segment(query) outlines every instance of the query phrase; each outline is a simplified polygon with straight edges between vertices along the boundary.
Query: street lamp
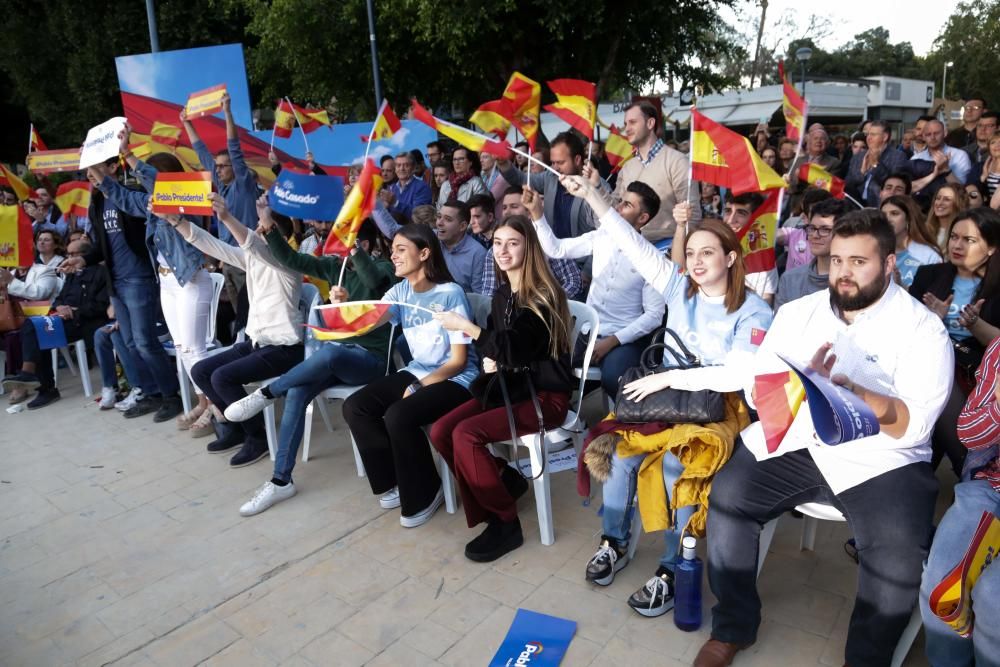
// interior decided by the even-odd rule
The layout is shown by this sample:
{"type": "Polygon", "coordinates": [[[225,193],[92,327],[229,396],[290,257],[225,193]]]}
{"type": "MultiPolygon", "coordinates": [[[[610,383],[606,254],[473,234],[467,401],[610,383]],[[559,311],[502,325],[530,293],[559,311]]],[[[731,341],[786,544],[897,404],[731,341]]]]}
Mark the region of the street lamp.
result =
{"type": "Polygon", "coordinates": [[[811,58],[812,52],[811,48],[807,47],[800,47],[795,54],[796,58],[801,64],[801,78],[802,96],[805,100],[806,90],[806,62],[811,58]]]}
{"type": "Polygon", "coordinates": [[[941,96],[942,100],[947,100],[946,93],[947,75],[948,69],[952,67],[954,63],[952,61],[948,61],[943,65],[942,88],[942,92],[941,96]]]}

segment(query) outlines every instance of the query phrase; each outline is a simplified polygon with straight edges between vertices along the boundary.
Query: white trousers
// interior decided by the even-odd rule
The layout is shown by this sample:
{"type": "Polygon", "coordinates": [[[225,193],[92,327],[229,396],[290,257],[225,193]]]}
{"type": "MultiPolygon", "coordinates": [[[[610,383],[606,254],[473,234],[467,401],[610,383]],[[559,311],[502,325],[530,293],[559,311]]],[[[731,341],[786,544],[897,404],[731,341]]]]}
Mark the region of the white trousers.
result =
{"type": "MultiPolygon", "coordinates": [[[[200,269],[183,287],[178,283],[174,274],[160,275],[160,286],[161,308],[175,348],[189,377],[193,366],[205,356],[211,313],[213,294],[213,282],[209,273],[200,269]]],[[[195,383],[196,391],[201,392],[195,383]]]]}

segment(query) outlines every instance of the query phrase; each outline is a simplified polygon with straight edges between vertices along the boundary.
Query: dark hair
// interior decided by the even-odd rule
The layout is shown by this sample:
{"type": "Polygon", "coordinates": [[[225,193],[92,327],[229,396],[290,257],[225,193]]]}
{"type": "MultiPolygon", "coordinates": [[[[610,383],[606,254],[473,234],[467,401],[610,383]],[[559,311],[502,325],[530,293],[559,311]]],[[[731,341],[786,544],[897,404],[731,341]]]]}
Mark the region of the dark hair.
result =
{"type": "MultiPolygon", "coordinates": [[[[66,252],[64,244],[61,235],[54,230],[50,229],[43,229],[34,234],[33,244],[37,246],[39,237],[43,234],[47,234],[51,235],[53,242],[53,254],[58,255],[65,256],[66,252]]],[[[41,257],[39,256],[36,249],[36,257],[41,257]]]]}
{"type": "Polygon", "coordinates": [[[290,217],[273,211],[271,211],[271,218],[273,219],[283,238],[288,239],[294,234],[294,226],[290,217]]]}
{"type": "Polygon", "coordinates": [[[888,256],[895,253],[895,235],[891,225],[880,210],[867,208],[851,211],[838,218],[833,228],[832,236],[836,238],[848,238],[860,235],[868,235],[874,237],[878,244],[880,258],[883,264],[888,256]]]}
{"type": "Polygon", "coordinates": [[[640,198],[641,208],[643,212],[647,213],[650,219],[656,216],[659,211],[661,202],[660,198],[656,192],[647,184],[637,180],[630,183],[626,190],[635,194],[640,198]]]}
{"type": "Polygon", "coordinates": [[[425,276],[431,283],[442,284],[454,281],[445,261],[441,245],[434,231],[428,226],[416,224],[409,224],[399,228],[394,236],[400,236],[415,244],[418,250],[429,249],[429,259],[424,263],[425,276]]]}
{"type": "Polygon", "coordinates": [[[647,100],[636,100],[625,107],[624,112],[636,107],[643,115],[647,119],[654,119],[653,133],[659,137],[662,121],[660,112],[654,104],[647,100]]]}
{"type": "Polygon", "coordinates": [[[892,133],[891,126],[887,121],[883,120],[871,120],[868,128],[874,127],[878,127],[882,129],[887,135],[891,137],[892,133]]]}
{"type": "Polygon", "coordinates": [[[471,213],[471,209],[480,208],[485,212],[491,213],[495,211],[496,202],[490,193],[479,193],[469,198],[466,203],[471,213]]]}
{"type": "Polygon", "coordinates": [[[964,103],[966,104],[971,101],[976,100],[982,102],[984,107],[987,106],[986,100],[984,96],[978,91],[973,91],[966,95],[964,103]]]}
{"type": "Polygon", "coordinates": [[[357,237],[357,241],[368,241],[373,248],[376,239],[379,234],[377,227],[371,218],[366,218],[362,223],[358,230],[357,237]]]}
{"type": "Polygon", "coordinates": [[[922,115],[916,118],[915,124],[921,121],[927,122],[932,120],[936,120],[936,117],[932,115],[922,115]]]}
{"type": "Polygon", "coordinates": [[[984,118],[989,118],[996,119],[1000,120],[1000,113],[995,111],[989,110],[983,112],[980,118],[981,121],[984,118]]]}
{"type": "Polygon", "coordinates": [[[183,166],[179,159],[173,154],[162,152],[151,155],[146,161],[147,164],[153,167],[160,172],[180,172],[184,171],[183,166]]]}
{"type": "Polygon", "coordinates": [[[880,212],[888,205],[894,206],[905,213],[907,220],[907,233],[911,240],[938,249],[938,242],[928,228],[925,215],[917,202],[910,195],[892,195],[881,202],[879,208],[880,212]]]}
{"type": "Polygon", "coordinates": [[[727,194],[726,202],[732,204],[750,205],[751,211],[755,210],[764,202],[765,198],[761,193],[753,192],[749,192],[738,195],[734,195],[730,190],[727,194]]]}
{"type": "Polygon", "coordinates": [[[431,148],[436,148],[444,154],[443,148],[440,142],[435,140],[430,142],[426,144],[426,148],[430,149],[431,148]]]}
{"type": "Polygon", "coordinates": [[[851,145],[856,141],[866,142],[866,138],[864,134],[860,132],[856,132],[851,135],[851,145]]]}
{"type": "MultiPolygon", "coordinates": [[[[971,221],[977,228],[985,243],[990,247],[1000,251],[1000,213],[986,206],[974,209],[967,209],[957,215],[949,230],[949,235],[957,223],[966,220],[971,221]]],[[[1000,252],[994,252],[988,259],[983,277],[977,290],[975,299],[986,298],[993,298],[1000,290],[1000,252]]]]}
{"type": "Polygon", "coordinates": [[[229,157],[231,161],[231,157],[227,149],[222,149],[220,150],[215,152],[213,156],[213,157],[217,157],[224,156],[229,157]]]}
{"type": "Polygon", "coordinates": [[[523,148],[527,148],[529,147],[529,143],[525,140],[521,140],[516,143],[514,147],[519,149],[523,148]]]}
{"type": "Polygon", "coordinates": [[[418,149],[412,149],[409,153],[414,165],[426,164],[423,153],[418,149]]]}
{"type": "Polygon", "coordinates": [[[523,189],[521,185],[511,185],[504,191],[503,198],[512,195],[516,195],[521,196],[523,193],[523,189]]]}
{"type": "Polygon", "coordinates": [[[904,184],[904,188],[906,195],[910,195],[912,191],[912,177],[908,173],[900,171],[892,173],[885,178],[882,184],[883,188],[887,180],[892,179],[896,179],[902,181],[904,184]]]}
{"type": "Polygon", "coordinates": [[[990,197],[986,183],[978,179],[972,179],[963,187],[967,188],[971,186],[975,188],[979,193],[983,201],[983,205],[987,207],[990,197]]]}
{"type": "Polygon", "coordinates": [[[571,158],[578,157],[584,157],[584,146],[578,135],[570,131],[566,131],[558,134],[550,143],[550,147],[560,144],[565,145],[570,152],[571,158]]]}
{"type": "Polygon", "coordinates": [[[471,218],[470,211],[470,207],[468,203],[455,199],[450,199],[441,206],[444,207],[449,207],[458,211],[458,216],[460,221],[468,224],[471,218]]]}
{"type": "Polygon", "coordinates": [[[389,161],[393,161],[394,163],[394,158],[391,154],[386,154],[381,158],[379,164],[381,165],[379,166],[384,165],[387,160],[389,161]]]}
{"type": "Polygon", "coordinates": [[[812,207],[821,202],[831,199],[832,197],[829,191],[811,186],[806,188],[802,195],[801,204],[803,215],[807,216],[811,214],[812,207]]]}
{"type": "Polygon", "coordinates": [[[848,204],[842,200],[840,200],[832,197],[816,203],[810,208],[810,218],[815,216],[828,217],[832,217],[837,221],[845,214],[851,210],[848,204]]]}

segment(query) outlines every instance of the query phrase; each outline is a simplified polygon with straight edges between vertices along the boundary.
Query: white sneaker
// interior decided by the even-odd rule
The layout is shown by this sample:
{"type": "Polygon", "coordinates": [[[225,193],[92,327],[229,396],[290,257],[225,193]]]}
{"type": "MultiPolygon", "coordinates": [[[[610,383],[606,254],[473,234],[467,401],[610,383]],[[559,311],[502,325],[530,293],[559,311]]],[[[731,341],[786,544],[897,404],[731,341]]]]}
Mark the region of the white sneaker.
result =
{"type": "Polygon", "coordinates": [[[400,516],[400,522],[403,527],[412,528],[418,527],[429,521],[435,512],[440,508],[444,501],[443,490],[439,489],[436,495],[428,507],[414,515],[409,517],[405,516],[400,516]]]}
{"type": "Polygon", "coordinates": [[[102,410],[109,410],[115,407],[116,399],[116,392],[114,388],[108,387],[103,387],[102,389],[101,398],[99,402],[99,408],[102,410]]]}
{"type": "Polygon", "coordinates": [[[251,500],[241,506],[240,511],[241,516],[248,517],[258,514],[266,510],[275,504],[292,497],[297,493],[296,487],[290,482],[284,486],[277,486],[269,480],[257,490],[251,500]]]}
{"type": "Polygon", "coordinates": [[[380,496],[379,501],[381,508],[386,510],[400,507],[401,504],[399,494],[398,487],[394,487],[394,488],[380,496]]]}
{"type": "Polygon", "coordinates": [[[227,421],[232,422],[243,422],[258,414],[269,405],[274,402],[274,399],[268,398],[263,395],[260,388],[247,396],[233,403],[225,409],[224,414],[227,421]]]}
{"type": "Polygon", "coordinates": [[[142,390],[136,387],[131,389],[130,393],[121,401],[114,404],[114,408],[124,413],[135,406],[138,401],[142,398],[142,390]]]}

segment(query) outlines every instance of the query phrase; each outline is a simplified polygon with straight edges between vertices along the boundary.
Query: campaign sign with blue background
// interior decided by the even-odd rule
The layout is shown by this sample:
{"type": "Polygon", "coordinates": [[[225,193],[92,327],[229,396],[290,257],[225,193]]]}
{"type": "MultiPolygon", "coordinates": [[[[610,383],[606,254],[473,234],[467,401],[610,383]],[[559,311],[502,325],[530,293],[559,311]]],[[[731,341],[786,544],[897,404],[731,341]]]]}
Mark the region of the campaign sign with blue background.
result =
{"type": "Polygon", "coordinates": [[[338,177],[299,173],[286,169],[277,176],[268,197],[270,207],[276,212],[295,218],[323,221],[334,221],[344,203],[344,181],[338,177]]]}
{"type": "Polygon", "coordinates": [[[523,667],[529,665],[533,667],[557,667],[565,654],[578,626],[576,622],[523,609],[518,609],[507,635],[490,663],[490,667],[523,667]]]}
{"type": "Polygon", "coordinates": [[[68,344],[64,329],[62,317],[54,316],[37,316],[29,318],[34,327],[39,347],[39,349],[46,350],[66,347],[68,344]]]}

